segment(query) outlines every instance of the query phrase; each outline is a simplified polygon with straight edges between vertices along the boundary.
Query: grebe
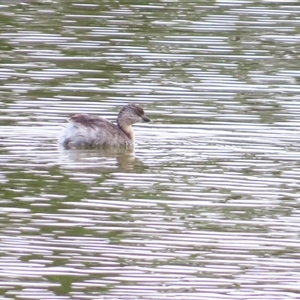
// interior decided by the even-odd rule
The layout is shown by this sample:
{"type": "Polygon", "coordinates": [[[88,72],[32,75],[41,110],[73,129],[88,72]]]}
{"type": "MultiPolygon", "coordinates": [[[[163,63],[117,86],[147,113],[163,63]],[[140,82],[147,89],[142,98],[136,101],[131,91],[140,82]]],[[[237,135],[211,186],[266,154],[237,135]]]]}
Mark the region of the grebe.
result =
{"type": "Polygon", "coordinates": [[[143,108],[139,105],[135,103],[130,103],[122,108],[119,112],[116,125],[104,118],[87,114],[77,114],[71,117],[67,126],[63,130],[59,138],[59,144],[67,149],[74,148],[106,147],[134,147],[135,136],[132,125],[138,122],[152,122],[149,118],[145,116],[143,108]]]}

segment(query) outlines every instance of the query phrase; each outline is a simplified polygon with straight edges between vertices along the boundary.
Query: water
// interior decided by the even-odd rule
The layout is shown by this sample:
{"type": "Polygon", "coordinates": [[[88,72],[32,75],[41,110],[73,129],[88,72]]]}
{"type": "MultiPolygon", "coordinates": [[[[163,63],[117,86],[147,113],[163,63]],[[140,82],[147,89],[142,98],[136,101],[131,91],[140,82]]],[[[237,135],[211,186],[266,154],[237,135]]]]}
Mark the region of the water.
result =
{"type": "Polygon", "coordinates": [[[299,36],[299,9],[297,2],[275,1],[197,1],[193,3],[160,1],[156,3],[121,1],[89,1],[83,2],[55,1],[1,2],[0,50],[1,54],[0,177],[1,220],[0,235],[0,294],[3,299],[108,299],[299,299],[299,257],[300,208],[299,198],[299,84],[300,70],[297,65],[299,36]],[[120,108],[131,100],[140,103],[154,123],[135,125],[136,141],[135,153],[110,152],[98,150],[62,150],[57,147],[56,138],[67,117],[78,112],[99,114],[114,122],[120,108]]]}

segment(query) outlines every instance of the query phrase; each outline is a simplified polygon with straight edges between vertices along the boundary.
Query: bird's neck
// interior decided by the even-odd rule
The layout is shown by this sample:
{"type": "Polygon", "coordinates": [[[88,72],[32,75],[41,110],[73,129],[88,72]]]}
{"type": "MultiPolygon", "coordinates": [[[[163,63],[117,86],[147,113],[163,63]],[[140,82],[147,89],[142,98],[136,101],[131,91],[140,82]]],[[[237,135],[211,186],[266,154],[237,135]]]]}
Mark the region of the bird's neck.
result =
{"type": "Polygon", "coordinates": [[[134,137],[134,132],[132,126],[133,125],[128,124],[121,119],[122,120],[118,120],[117,124],[119,127],[125,134],[130,140],[134,140],[135,136],[134,137]]]}

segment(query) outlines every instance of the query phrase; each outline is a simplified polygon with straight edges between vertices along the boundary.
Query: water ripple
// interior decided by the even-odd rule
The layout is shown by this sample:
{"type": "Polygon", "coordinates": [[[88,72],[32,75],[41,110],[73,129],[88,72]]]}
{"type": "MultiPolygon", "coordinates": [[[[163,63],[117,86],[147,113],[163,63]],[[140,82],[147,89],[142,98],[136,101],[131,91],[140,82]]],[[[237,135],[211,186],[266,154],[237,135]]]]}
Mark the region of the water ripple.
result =
{"type": "Polygon", "coordinates": [[[45,1],[33,3],[11,2],[1,6],[3,11],[1,36],[1,127],[0,136],[1,260],[1,287],[5,298],[56,299],[186,299],[296,299],[299,292],[299,224],[299,150],[298,133],[299,121],[298,86],[299,72],[296,67],[298,34],[297,5],[282,2],[220,1],[213,3],[163,2],[158,4],[114,3],[69,3],[45,1]],[[136,148],[134,153],[90,149],[69,151],[57,147],[57,135],[69,116],[78,112],[98,114],[115,122],[118,111],[125,104],[132,101],[140,103],[154,123],[135,125],[136,148]]]}

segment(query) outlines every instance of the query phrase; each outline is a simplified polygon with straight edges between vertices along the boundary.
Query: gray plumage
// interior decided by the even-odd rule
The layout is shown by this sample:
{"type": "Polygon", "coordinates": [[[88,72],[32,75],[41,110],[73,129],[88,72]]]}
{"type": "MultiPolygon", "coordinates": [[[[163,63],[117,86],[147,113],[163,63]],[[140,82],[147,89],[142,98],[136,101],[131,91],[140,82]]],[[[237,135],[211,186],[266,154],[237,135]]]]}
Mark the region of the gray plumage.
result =
{"type": "Polygon", "coordinates": [[[151,120],[145,116],[143,108],[139,105],[134,103],[130,103],[122,108],[119,113],[116,125],[104,118],[87,114],[78,114],[71,117],[67,126],[63,130],[60,135],[59,140],[60,145],[67,149],[72,148],[108,147],[134,147],[135,138],[132,125],[138,122],[150,122],[151,120]]]}

